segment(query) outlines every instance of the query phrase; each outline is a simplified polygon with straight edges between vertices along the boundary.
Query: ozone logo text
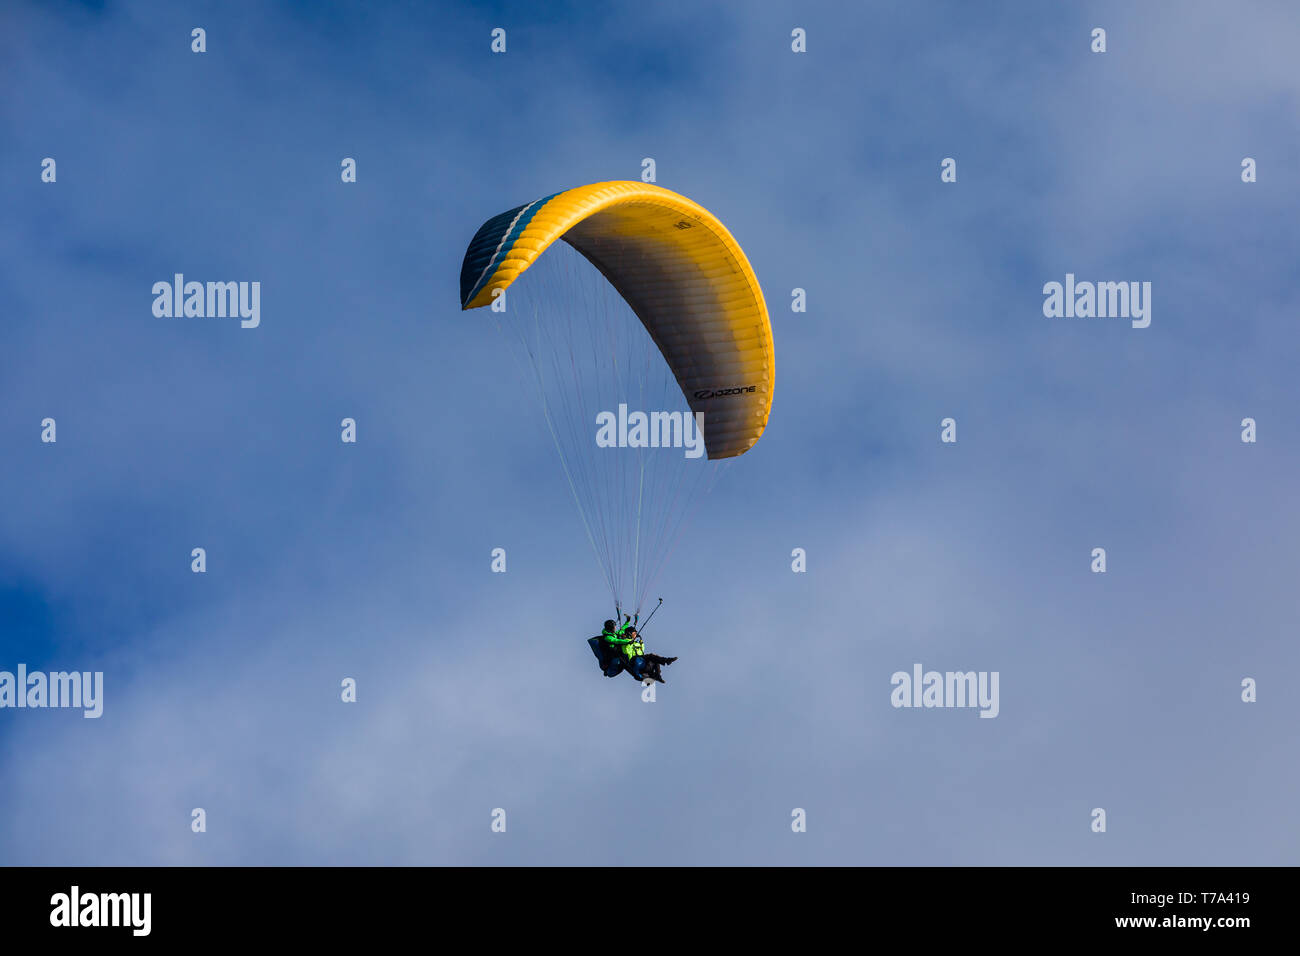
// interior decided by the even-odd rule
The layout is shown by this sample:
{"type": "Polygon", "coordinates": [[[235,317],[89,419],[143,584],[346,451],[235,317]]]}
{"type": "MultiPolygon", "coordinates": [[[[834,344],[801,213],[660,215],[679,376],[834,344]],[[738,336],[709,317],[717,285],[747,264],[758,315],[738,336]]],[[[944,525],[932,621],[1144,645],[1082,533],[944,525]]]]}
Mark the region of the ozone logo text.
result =
{"type": "Polygon", "coordinates": [[[694,399],[701,400],[732,395],[752,393],[756,391],[757,385],[751,385],[718,389],[702,389],[694,391],[694,399]]]}

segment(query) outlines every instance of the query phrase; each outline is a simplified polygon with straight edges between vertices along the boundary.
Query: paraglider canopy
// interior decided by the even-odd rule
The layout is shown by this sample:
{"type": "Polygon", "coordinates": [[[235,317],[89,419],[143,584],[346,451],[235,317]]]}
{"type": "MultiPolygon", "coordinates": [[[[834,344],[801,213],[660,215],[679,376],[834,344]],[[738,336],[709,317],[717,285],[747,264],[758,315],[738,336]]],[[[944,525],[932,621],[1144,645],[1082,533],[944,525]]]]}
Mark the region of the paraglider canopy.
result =
{"type": "Polygon", "coordinates": [[[600,183],[564,191],[515,208],[489,219],[478,231],[465,254],[460,277],[462,309],[484,307],[523,274],[558,239],[564,239],[600,271],[638,317],[669,365],[692,411],[706,415],[705,447],[710,460],[742,454],[755,444],[766,426],[772,401],[775,345],[761,288],[741,248],[718,219],[690,199],[652,184],[631,181],[600,183]]]}

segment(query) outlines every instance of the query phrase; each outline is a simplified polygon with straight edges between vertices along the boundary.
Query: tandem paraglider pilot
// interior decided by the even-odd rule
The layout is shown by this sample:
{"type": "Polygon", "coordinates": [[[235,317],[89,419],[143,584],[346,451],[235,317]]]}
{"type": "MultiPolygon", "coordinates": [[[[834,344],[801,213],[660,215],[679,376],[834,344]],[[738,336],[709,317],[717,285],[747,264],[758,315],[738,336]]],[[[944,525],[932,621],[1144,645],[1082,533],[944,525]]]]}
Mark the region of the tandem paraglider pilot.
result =
{"type": "Polygon", "coordinates": [[[661,668],[676,661],[678,657],[666,657],[646,652],[637,628],[638,614],[634,616],[624,615],[623,625],[617,625],[613,619],[605,620],[602,632],[588,641],[600,664],[601,669],[606,677],[614,677],[625,671],[639,682],[650,680],[666,683],[663,677],[661,668]]]}

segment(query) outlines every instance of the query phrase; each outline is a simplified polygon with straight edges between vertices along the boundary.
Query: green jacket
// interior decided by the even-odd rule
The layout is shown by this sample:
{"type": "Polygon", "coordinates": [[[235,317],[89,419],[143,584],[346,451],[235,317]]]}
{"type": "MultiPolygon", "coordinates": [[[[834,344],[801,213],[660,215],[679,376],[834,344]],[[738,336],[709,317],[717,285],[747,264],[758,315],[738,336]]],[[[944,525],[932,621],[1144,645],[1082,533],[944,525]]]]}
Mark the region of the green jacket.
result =
{"type": "Polygon", "coordinates": [[[605,642],[618,648],[624,656],[630,659],[644,654],[644,646],[638,633],[636,639],[621,636],[632,624],[624,624],[615,628],[613,632],[604,629],[600,636],[605,642]]]}

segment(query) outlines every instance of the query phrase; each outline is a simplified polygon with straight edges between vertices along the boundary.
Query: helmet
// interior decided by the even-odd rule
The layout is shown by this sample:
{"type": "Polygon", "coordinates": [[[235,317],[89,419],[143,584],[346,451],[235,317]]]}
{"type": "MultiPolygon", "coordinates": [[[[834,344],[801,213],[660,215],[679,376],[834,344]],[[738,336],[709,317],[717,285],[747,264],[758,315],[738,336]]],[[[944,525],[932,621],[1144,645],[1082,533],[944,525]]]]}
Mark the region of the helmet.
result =
{"type": "Polygon", "coordinates": [[[606,620],[603,625],[604,630],[609,631],[613,631],[616,626],[616,622],[613,620],[606,620]]]}

